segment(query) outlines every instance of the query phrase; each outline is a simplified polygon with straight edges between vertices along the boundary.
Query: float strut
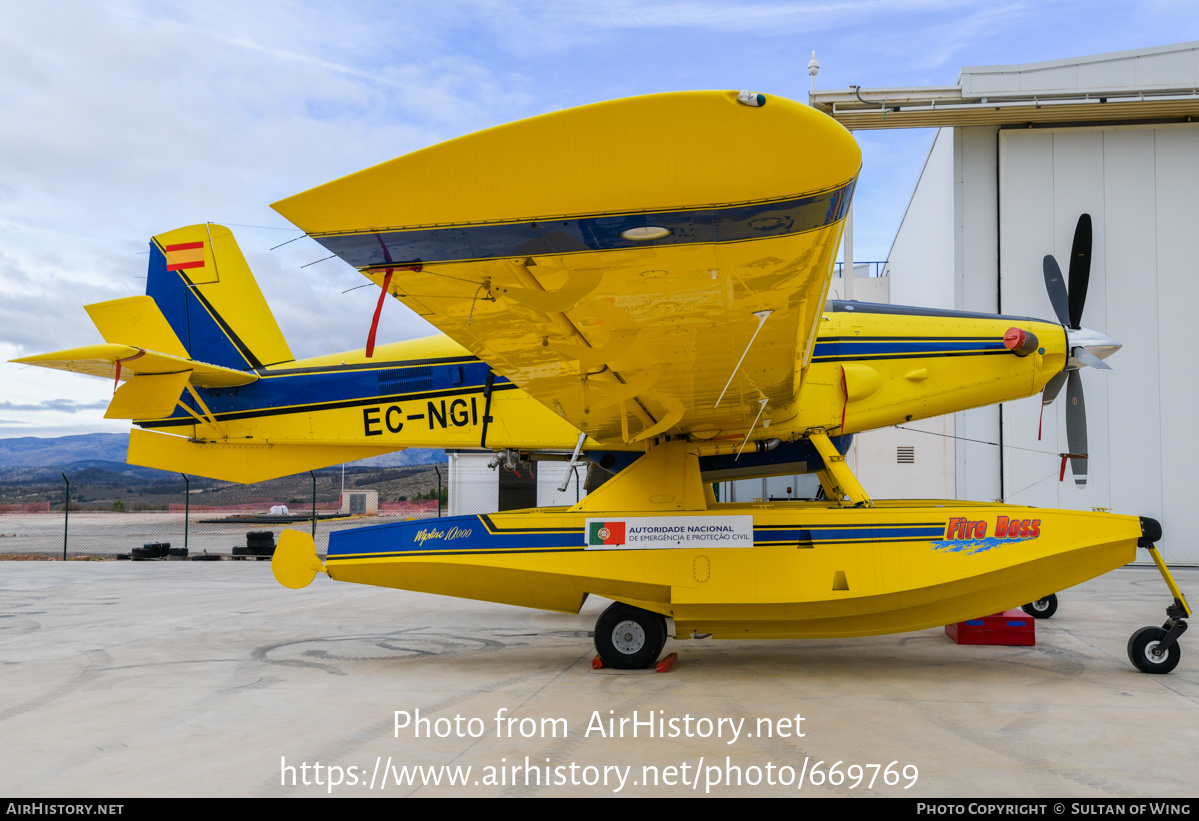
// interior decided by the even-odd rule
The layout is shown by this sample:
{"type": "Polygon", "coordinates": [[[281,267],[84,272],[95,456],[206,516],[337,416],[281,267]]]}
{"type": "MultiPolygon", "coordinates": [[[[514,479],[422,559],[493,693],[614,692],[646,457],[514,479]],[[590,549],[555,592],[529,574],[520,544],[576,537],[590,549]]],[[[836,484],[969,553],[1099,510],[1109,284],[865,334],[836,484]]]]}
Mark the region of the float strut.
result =
{"type": "Polygon", "coordinates": [[[829,500],[838,501],[845,495],[855,507],[874,507],[873,502],[847,465],[844,458],[837,450],[824,430],[813,430],[808,433],[809,439],[820,455],[824,464],[824,471],[817,471],[829,500]]]}

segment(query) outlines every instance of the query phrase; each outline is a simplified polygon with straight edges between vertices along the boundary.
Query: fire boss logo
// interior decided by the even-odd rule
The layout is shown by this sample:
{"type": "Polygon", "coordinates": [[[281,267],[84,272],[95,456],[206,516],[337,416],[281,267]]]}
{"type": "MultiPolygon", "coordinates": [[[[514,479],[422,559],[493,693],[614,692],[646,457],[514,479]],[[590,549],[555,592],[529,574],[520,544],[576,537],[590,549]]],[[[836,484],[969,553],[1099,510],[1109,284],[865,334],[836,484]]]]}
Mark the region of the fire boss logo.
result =
{"type": "MultiPolygon", "coordinates": [[[[994,537],[998,539],[1030,539],[1039,537],[1041,519],[1010,519],[1006,516],[998,516],[995,525],[994,537]]],[[[945,536],[946,541],[965,540],[970,541],[984,539],[988,536],[988,522],[983,520],[971,520],[956,517],[949,519],[945,536]]]]}

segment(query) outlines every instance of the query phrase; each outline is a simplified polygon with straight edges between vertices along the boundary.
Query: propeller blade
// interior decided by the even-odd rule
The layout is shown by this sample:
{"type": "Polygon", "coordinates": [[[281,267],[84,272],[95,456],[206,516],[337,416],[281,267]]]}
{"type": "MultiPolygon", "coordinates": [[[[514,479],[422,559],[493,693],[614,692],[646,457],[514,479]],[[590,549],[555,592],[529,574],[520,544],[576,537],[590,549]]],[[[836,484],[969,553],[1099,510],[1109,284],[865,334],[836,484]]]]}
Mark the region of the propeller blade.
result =
{"type": "Polygon", "coordinates": [[[1051,404],[1060,392],[1067,380],[1067,372],[1062,371],[1051,378],[1044,388],[1043,399],[1043,405],[1051,404]]]}
{"type": "Polygon", "coordinates": [[[1046,255],[1043,260],[1044,273],[1047,292],[1056,315],[1062,325],[1069,325],[1069,301],[1064,280],[1056,259],[1051,255],[1046,255]]]}
{"type": "Polygon", "coordinates": [[[1066,416],[1067,442],[1071,457],[1071,468],[1076,484],[1080,488],[1085,487],[1087,482],[1087,459],[1088,449],[1085,404],[1081,377],[1078,370],[1068,372],[1066,416]]]}
{"type": "Polygon", "coordinates": [[[1081,347],[1075,347],[1072,352],[1074,358],[1086,365],[1099,370],[1109,371],[1113,370],[1109,365],[1086,349],[1081,347]]]}
{"type": "Polygon", "coordinates": [[[1082,315],[1088,288],[1091,263],[1092,235],[1092,222],[1089,214],[1084,213],[1079,218],[1074,236],[1069,267],[1069,277],[1068,292],[1070,327],[1076,329],[1080,328],[1082,315]]]}

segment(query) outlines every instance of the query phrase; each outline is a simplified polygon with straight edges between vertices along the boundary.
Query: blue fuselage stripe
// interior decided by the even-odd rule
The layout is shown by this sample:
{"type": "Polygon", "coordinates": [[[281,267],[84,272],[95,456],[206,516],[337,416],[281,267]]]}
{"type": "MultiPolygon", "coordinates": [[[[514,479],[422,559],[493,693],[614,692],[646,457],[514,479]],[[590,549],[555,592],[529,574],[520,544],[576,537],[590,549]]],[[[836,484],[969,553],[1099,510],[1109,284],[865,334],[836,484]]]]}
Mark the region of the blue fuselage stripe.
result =
{"type": "Polygon", "coordinates": [[[813,362],[857,360],[884,358],[916,358],[953,355],[987,355],[1009,352],[999,337],[960,337],[898,338],[866,337],[853,339],[831,338],[817,339],[813,354],[813,362]]]}
{"type": "MultiPolygon", "coordinates": [[[[442,398],[472,394],[481,396],[489,367],[475,358],[467,361],[456,357],[448,364],[431,364],[417,377],[405,378],[403,374],[412,370],[412,362],[381,362],[369,369],[350,367],[339,370],[324,368],[305,370],[291,368],[279,373],[266,369],[260,370],[260,379],[244,387],[200,389],[205,402],[219,421],[227,421],[291,413],[301,413],[339,408],[415,402],[413,414],[427,414],[426,401],[440,402],[442,398]]],[[[190,425],[195,421],[181,409],[176,409],[169,421],[154,421],[152,426],[190,425]]],[[[494,378],[494,390],[511,390],[515,388],[505,377],[494,378]]],[[[183,394],[183,401],[194,407],[190,394],[183,394]]]]}
{"type": "MultiPolygon", "coordinates": [[[[462,555],[583,551],[583,528],[555,528],[501,529],[487,516],[459,516],[388,524],[338,531],[330,534],[328,561],[462,555]]],[[[755,544],[766,546],[772,544],[826,546],[869,543],[892,544],[930,541],[944,537],[945,525],[939,522],[909,525],[884,524],[878,525],[811,527],[797,526],[774,526],[755,529],[755,544]]]]}
{"type": "MultiPolygon", "coordinates": [[[[274,415],[370,405],[380,403],[423,402],[461,394],[479,394],[483,389],[490,366],[474,357],[449,357],[442,359],[386,362],[308,368],[258,369],[259,380],[241,387],[200,390],[205,402],[220,422],[274,415]]],[[[976,337],[874,337],[847,339],[823,337],[816,340],[813,362],[824,362],[964,355],[987,355],[1008,353],[1001,340],[976,337]]],[[[194,418],[177,408],[168,421],[153,421],[154,428],[193,424],[194,418]]],[[[515,388],[505,377],[494,378],[495,390],[507,390],[515,388]]],[[[190,395],[184,394],[181,400],[198,411],[190,395]]],[[[427,412],[422,407],[413,413],[427,412]]]]}

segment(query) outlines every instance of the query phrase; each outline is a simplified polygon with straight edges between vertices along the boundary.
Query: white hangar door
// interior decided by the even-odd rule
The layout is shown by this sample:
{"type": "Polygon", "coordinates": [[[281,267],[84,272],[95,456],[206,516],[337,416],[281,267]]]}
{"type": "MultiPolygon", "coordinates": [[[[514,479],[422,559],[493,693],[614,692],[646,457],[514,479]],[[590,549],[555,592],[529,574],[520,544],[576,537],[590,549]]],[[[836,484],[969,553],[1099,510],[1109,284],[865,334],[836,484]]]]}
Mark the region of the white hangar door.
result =
{"type": "Polygon", "coordinates": [[[1058,482],[1059,453],[1068,451],[1065,421],[1066,390],[1042,414],[1039,396],[1003,406],[1004,494],[1013,503],[1077,509],[1106,508],[1118,513],[1150,516],[1163,522],[1162,554],[1169,562],[1199,562],[1199,541],[1186,536],[1199,493],[1199,436],[1194,411],[1199,405],[1199,348],[1191,341],[1199,332],[1199,126],[1174,126],[1000,130],[999,156],[1000,297],[1003,313],[1053,319],[1055,315],[1045,291],[1042,258],[1052,252],[1066,273],[1076,221],[1084,211],[1093,217],[1092,264],[1082,325],[1109,334],[1125,346],[1108,360],[1114,371],[1106,374],[1087,367],[1081,373],[1088,427],[1089,477],[1086,489],[1077,489],[1068,466],[1064,482],[1058,482]]]}

